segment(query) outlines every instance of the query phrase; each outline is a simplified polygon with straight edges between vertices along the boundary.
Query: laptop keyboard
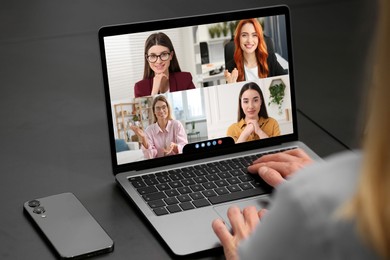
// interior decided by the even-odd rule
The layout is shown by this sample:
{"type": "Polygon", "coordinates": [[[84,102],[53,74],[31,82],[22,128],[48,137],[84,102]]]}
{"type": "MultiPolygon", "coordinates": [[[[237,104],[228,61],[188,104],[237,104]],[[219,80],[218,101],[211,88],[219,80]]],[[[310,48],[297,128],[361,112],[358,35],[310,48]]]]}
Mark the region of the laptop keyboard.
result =
{"type": "Polygon", "coordinates": [[[128,178],[130,182],[157,216],[189,210],[255,196],[270,193],[273,188],[267,184],[256,174],[251,174],[247,172],[247,167],[255,160],[263,155],[271,153],[275,153],[296,148],[296,147],[286,149],[231,159],[224,160],[160,172],[128,178]]]}

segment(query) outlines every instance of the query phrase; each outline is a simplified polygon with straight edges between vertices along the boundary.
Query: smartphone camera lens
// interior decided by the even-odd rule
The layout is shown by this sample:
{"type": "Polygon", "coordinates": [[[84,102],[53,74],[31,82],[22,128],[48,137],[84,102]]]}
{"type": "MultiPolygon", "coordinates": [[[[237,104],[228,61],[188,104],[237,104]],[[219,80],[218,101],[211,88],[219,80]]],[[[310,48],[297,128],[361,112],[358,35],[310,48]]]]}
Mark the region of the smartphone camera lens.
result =
{"type": "Polygon", "coordinates": [[[37,200],[32,200],[28,202],[28,205],[33,208],[40,206],[40,202],[37,200]]]}
{"type": "Polygon", "coordinates": [[[37,214],[41,214],[45,212],[45,211],[44,207],[38,207],[34,208],[33,212],[37,214]]]}

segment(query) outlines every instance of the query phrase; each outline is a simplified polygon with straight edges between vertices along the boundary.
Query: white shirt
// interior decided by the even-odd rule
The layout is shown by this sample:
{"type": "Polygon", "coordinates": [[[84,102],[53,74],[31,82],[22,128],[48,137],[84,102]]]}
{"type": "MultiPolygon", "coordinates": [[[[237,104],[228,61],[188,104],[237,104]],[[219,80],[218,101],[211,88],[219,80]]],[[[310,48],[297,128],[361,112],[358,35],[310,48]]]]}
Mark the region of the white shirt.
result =
{"type": "Polygon", "coordinates": [[[245,77],[245,81],[253,81],[259,79],[258,72],[258,68],[257,66],[253,68],[248,68],[248,67],[244,65],[245,77]]]}

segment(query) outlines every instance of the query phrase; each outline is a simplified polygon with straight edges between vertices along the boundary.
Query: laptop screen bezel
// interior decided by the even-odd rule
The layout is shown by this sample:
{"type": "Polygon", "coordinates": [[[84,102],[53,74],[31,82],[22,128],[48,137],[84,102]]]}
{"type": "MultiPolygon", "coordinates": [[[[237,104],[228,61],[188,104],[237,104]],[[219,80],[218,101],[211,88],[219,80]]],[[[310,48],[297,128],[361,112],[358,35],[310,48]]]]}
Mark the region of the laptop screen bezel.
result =
{"type": "Polygon", "coordinates": [[[286,142],[295,141],[298,139],[294,74],[290,13],[288,6],[284,5],[276,6],[248,9],[234,11],[176,18],[124,24],[112,25],[100,28],[98,34],[103,76],[108,125],[111,156],[113,171],[116,174],[126,171],[142,170],[156,167],[199,159],[212,157],[218,155],[222,155],[242,151],[263,148],[274,145],[279,145],[286,142]],[[111,101],[107,71],[106,60],[106,55],[104,45],[104,38],[110,36],[150,31],[162,30],[181,27],[200,25],[214,23],[258,17],[272,16],[283,15],[285,16],[288,58],[289,64],[289,72],[291,103],[291,112],[293,132],[291,133],[276,137],[227,146],[204,152],[184,154],[133,162],[119,165],[117,162],[112,114],[111,101]]]}

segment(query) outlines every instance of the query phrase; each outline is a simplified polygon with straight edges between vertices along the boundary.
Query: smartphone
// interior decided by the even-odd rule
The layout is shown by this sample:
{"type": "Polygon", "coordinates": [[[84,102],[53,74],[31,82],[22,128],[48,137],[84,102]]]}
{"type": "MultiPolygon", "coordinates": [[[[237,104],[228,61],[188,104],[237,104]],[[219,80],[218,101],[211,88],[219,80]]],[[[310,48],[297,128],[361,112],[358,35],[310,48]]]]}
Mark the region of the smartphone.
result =
{"type": "Polygon", "coordinates": [[[73,193],[63,193],[42,198],[30,200],[24,203],[24,210],[30,218],[47,239],[61,259],[78,259],[113,251],[114,246],[114,242],[77,198],[73,193]]]}

